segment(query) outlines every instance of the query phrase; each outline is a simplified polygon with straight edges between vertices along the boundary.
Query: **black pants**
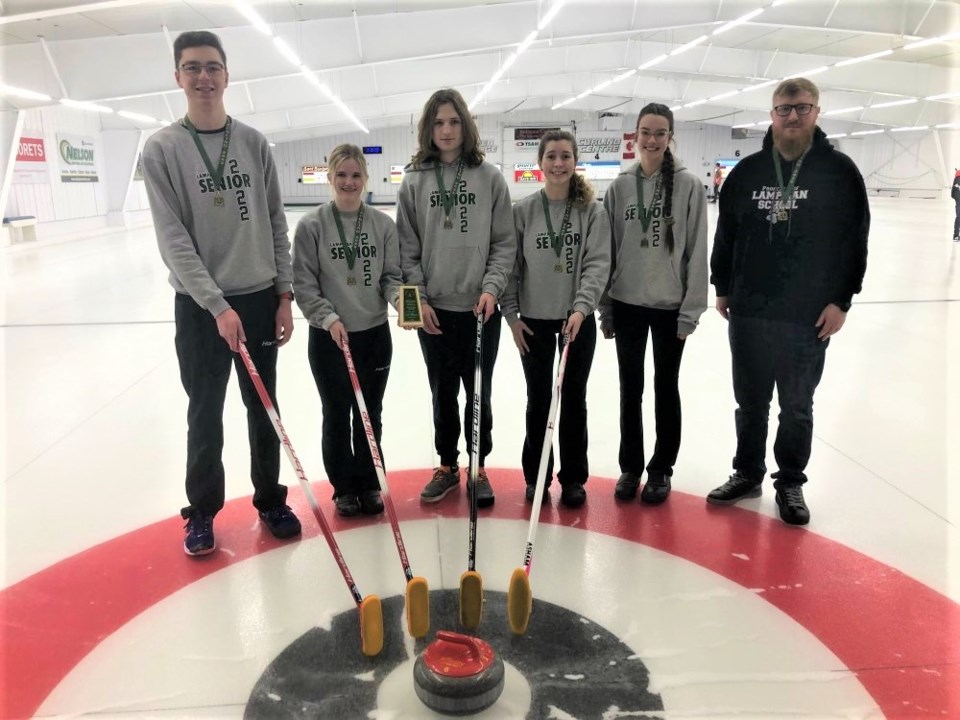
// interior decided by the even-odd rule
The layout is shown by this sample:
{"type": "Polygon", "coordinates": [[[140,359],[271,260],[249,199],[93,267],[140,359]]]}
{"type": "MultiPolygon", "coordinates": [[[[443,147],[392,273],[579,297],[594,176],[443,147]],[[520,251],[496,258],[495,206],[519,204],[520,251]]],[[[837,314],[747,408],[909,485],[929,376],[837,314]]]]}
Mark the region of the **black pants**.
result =
{"type": "Polygon", "coordinates": [[[769,410],[773,392],[776,386],[780,406],[779,423],[773,454],[780,470],[772,476],[785,484],[803,484],[807,479],[804,471],[810,456],[813,433],[813,395],[822,375],[828,343],[817,338],[818,329],[811,326],[731,315],[728,330],[731,349],[734,393],[738,408],[735,413],[737,450],[732,466],[744,476],[761,480],[766,472],[765,458],[769,410]]]}
{"type": "MultiPolygon", "coordinates": [[[[570,346],[561,395],[558,433],[561,468],[557,477],[561,484],[585,483],[589,475],[587,451],[588,438],[586,392],[596,344],[596,324],[594,316],[590,315],[584,319],[576,339],[570,346]]],[[[526,432],[522,454],[522,464],[525,481],[529,486],[536,483],[554,385],[554,372],[562,346],[561,330],[565,321],[522,318],[534,334],[525,336],[530,351],[521,357],[527,387],[526,432]]],[[[546,486],[550,485],[553,473],[554,456],[552,447],[546,472],[546,486]]]]}
{"type": "MultiPolygon", "coordinates": [[[[460,430],[459,390],[462,382],[467,398],[463,414],[468,456],[474,452],[472,437],[473,428],[472,409],[475,358],[476,318],[471,311],[459,312],[435,309],[442,335],[431,335],[420,329],[418,333],[432,394],[435,448],[442,465],[454,466],[458,464],[460,430]]],[[[491,407],[492,375],[498,352],[502,317],[498,309],[483,326],[481,370],[481,417],[479,463],[481,467],[492,449],[492,411],[491,407]]]]}
{"type": "Polygon", "coordinates": [[[954,229],[953,234],[955,238],[960,236],[960,199],[955,199],[955,218],[954,229]]]}
{"type": "Polygon", "coordinates": [[[656,441],[653,455],[646,467],[648,475],[672,475],[679,451],[681,436],[681,404],[679,390],[679,370],[685,342],[677,337],[678,310],[655,309],[613,301],[613,321],[620,379],[620,438],[619,459],[621,472],[629,472],[641,475],[644,469],[644,451],[642,417],[642,399],[644,387],[644,363],[648,331],[652,339],[654,374],[656,441]]]}
{"type": "MultiPolygon", "coordinates": [[[[232,363],[236,365],[242,399],[246,408],[251,462],[250,472],[254,488],[253,504],[262,512],[285,503],[287,488],[279,484],[280,444],[273,427],[240,356],[232,352],[219,334],[214,317],[187,295],[177,293],[175,301],[176,348],[182,384],[189,398],[187,447],[186,492],[189,505],[181,510],[182,517],[189,518],[195,510],[214,515],[224,506],[225,476],[222,460],[223,438],[223,409],[232,363]]],[[[240,317],[247,340],[246,346],[275,406],[277,347],[275,335],[275,319],[278,302],[273,287],[256,293],[225,298],[240,317]]]]}
{"type": "MultiPolygon", "coordinates": [[[[367,437],[343,354],[327,331],[310,326],[308,352],[310,365],[320,396],[323,410],[322,433],[322,448],[325,471],[335,491],[334,497],[347,494],[354,495],[369,489],[379,489],[379,483],[369,448],[367,437]]],[[[389,326],[385,323],[366,331],[349,332],[349,345],[381,459],[383,455],[380,446],[382,434],[382,405],[388,379],[393,347],[389,326]]]]}

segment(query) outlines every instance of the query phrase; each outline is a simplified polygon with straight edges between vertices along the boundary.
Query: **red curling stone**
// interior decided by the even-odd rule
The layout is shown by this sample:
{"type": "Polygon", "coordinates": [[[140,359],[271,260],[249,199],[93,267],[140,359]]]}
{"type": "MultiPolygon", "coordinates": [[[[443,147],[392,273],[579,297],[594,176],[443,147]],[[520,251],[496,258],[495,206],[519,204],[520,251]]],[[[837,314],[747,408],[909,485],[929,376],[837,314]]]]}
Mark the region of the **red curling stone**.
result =
{"type": "Polygon", "coordinates": [[[420,700],[429,708],[440,713],[450,715],[467,715],[477,713],[493,705],[503,691],[505,675],[503,662],[488,643],[475,637],[447,631],[438,631],[436,638],[416,660],[414,668],[415,691],[420,700]]]}

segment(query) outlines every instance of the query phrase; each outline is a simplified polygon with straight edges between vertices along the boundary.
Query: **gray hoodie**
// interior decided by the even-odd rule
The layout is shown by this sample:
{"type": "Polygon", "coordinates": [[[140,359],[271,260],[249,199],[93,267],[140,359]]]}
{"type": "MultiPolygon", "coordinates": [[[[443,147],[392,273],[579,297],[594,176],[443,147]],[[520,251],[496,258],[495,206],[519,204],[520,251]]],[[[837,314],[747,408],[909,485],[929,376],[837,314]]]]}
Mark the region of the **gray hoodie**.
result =
{"type": "MultiPolygon", "coordinates": [[[[339,319],[348,332],[360,331],[381,325],[387,321],[387,302],[396,307],[401,275],[399,264],[399,249],[395,223],[386,214],[365,204],[359,251],[352,270],[348,266],[333,214],[332,203],[323,203],[300,219],[295,232],[293,265],[296,302],[310,325],[327,330],[339,319]]],[[[346,242],[353,243],[358,212],[340,212],[346,242]]]]}
{"type": "MultiPolygon", "coordinates": [[[[639,163],[634,164],[619,175],[608,188],[603,202],[611,220],[613,247],[613,268],[610,283],[600,305],[601,325],[612,325],[612,300],[657,309],[679,309],[678,334],[692,334],[707,306],[707,229],[705,192],[698,178],[675,157],[672,215],[674,219],[674,249],[671,254],[664,243],[666,225],[662,218],[662,201],[657,203],[648,231],[644,233],[638,212],[636,182],[639,163]]],[[[642,179],[645,202],[653,197],[658,172],[651,177],[642,179]]]]}
{"type": "MultiPolygon", "coordinates": [[[[475,306],[481,293],[487,292],[499,299],[504,291],[515,260],[516,241],[508,187],[500,171],[486,161],[476,168],[464,167],[450,217],[454,227],[444,228],[445,214],[435,174],[434,165],[431,161],[418,168],[407,166],[398,197],[397,222],[404,283],[419,286],[422,300],[437,308],[453,311],[469,311],[475,306]]],[[[457,162],[443,166],[443,181],[449,191],[455,179],[457,162]]]]}
{"type": "MultiPolygon", "coordinates": [[[[572,311],[579,311],[587,318],[595,311],[610,276],[610,224],[605,210],[599,202],[593,200],[585,207],[573,206],[567,226],[562,233],[560,258],[551,246],[540,193],[534,193],[513,205],[518,244],[516,263],[501,304],[504,317],[511,326],[518,320],[518,313],[524,317],[547,320],[566,319],[572,311]],[[559,264],[561,272],[555,271],[559,264]]],[[[559,231],[567,200],[549,201],[552,226],[559,231]]]]}
{"type": "MultiPolygon", "coordinates": [[[[161,256],[170,271],[170,283],[178,293],[186,293],[215,316],[229,308],[224,296],[249,294],[273,286],[278,294],[291,290],[292,274],[288,230],[275,166],[266,137],[252,128],[234,119],[224,175],[223,205],[215,206],[213,181],[188,130],[176,122],[154,133],[145,143],[142,154],[144,178],[161,256]]],[[[204,132],[199,134],[208,155],[215,162],[219,159],[224,132],[204,132]]]]}

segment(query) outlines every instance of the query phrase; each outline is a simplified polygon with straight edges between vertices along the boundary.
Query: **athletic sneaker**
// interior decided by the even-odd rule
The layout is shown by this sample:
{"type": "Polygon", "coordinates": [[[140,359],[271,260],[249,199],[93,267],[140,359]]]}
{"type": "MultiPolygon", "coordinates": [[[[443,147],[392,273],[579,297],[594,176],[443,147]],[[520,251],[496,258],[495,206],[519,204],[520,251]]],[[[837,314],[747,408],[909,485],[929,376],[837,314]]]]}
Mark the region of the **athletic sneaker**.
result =
{"type": "Polygon", "coordinates": [[[423,489],[420,496],[421,502],[427,503],[431,503],[440,501],[450,492],[459,485],[460,479],[459,468],[455,466],[446,466],[442,465],[434,469],[433,477],[430,481],[423,489]]]}
{"type": "Polygon", "coordinates": [[[279,539],[288,539],[301,534],[301,525],[299,520],[293,513],[289,506],[285,505],[280,505],[265,511],[259,511],[259,518],[265,523],[273,536],[279,539]]]}
{"type": "MultiPolygon", "coordinates": [[[[481,467],[478,470],[478,477],[476,486],[477,492],[477,504],[478,508],[484,508],[492,506],[495,500],[495,496],[485,469],[481,467]]],[[[473,492],[473,484],[472,480],[468,478],[467,483],[467,489],[468,493],[473,492]]]]}
{"type": "Polygon", "coordinates": [[[807,525],[810,519],[809,510],[805,502],[801,484],[776,484],[776,501],[781,519],[786,523],[792,525],[807,525]]]}
{"type": "Polygon", "coordinates": [[[362,513],[368,515],[375,515],[384,512],[384,505],[381,496],[380,490],[376,489],[371,489],[362,492],[359,496],[359,506],[362,513]]]}
{"type": "Polygon", "coordinates": [[[213,516],[199,511],[194,511],[193,515],[188,519],[185,526],[186,534],[183,546],[185,553],[190,556],[203,556],[215,552],[215,539],[213,531],[213,516]]]}
{"type": "Polygon", "coordinates": [[[663,503],[669,496],[671,489],[671,477],[666,475],[648,474],[648,479],[644,486],[640,496],[641,502],[654,505],[663,503]]]}
{"type": "Polygon", "coordinates": [[[640,483],[640,478],[637,474],[630,472],[623,472],[620,476],[616,484],[615,491],[615,499],[625,501],[633,500],[636,496],[640,483]]]}
{"type": "Polygon", "coordinates": [[[719,505],[730,505],[744,499],[761,497],[762,491],[762,480],[757,480],[743,476],[739,471],[735,471],[724,485],[711,491],[706,498],[708,503],[719,505]]]}
{"type": "Polygon", "coordinates": [[[561,492],[560,503],[568,507],[574,508],[582,506],[586,500],[585,486],[581,483],[570,483],[562,485],[561,492]]]}

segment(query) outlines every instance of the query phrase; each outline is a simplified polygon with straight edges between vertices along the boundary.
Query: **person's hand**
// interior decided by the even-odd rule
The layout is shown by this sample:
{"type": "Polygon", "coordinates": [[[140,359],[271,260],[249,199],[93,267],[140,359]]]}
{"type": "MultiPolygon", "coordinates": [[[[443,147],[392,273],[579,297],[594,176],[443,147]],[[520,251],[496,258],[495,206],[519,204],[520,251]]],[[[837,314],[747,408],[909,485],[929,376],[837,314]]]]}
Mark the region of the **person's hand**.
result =
{"type": "Polygon", "coordinates": [[[241,342],[245,343],[246,339],[241,321],[239,316],[232,308],[228,308],[215,317],[219,334],[227,343],[231,351],[235,352],[239,352],[239,345],[241,342]]]}
{"type": "Polygon", "coordinates": [[[836,305],[832,303],[827,305],[821,313],[814,327],[820,328],[818,338],[825,341],[830,337],[840,331],[844,324],[847,314],[836,305]]]}
{"type": "Polygon", "coordinates": [[[331,339],[335,342],[339,349],[343,350],[344,343],[348,341],[348,334],[342,322],[337,320],[329,327],[328,332],[330,333],[331,339]]]}
{"type": "Polygon", "coordinates": [[[288,343],[292,336],[293,330],[292,303],[291,298],[281,296],[278,300],[278,305],[275,317],[275,335],[279,348],[288,343]]]}
{"type": "Polygon", "coordinates": [[[567,336],[567,342],[572,343],[576,338],[585,316],[579,311],[574,311],[568,318],[561,331],[562,334],[567,336]]]}
{"type": "Polygon", "coordinates": [[[484,314],[484,324],[492,315],[496,309],[496,299],[492,294],[484,292],[480,296],[478,302],[474,308],[474,315],[484,314]]]}
{"type": "Polygon", "coordinates": [[[513,335],[514,341],[521,355],[523,355],[529,352],[529,347],[526,341],[525,335],[534,335],[533,331],[521,320],[517,320],[510,328],[513,335]]]}
{"type": "Polygon", "coordinates": [[[615,338],[615,330],[612,321],[608,321],[606,322],[601,322],[600,327],[601,333],[605,339],[610,340],[615,338]]]}
{"type": "Polygon", "coordinates": [[[421,313],[423,321],[423,330],[427,333],[433,335],[438,335],[442,333],[436,313],[430,305],[426,303],[421,303],[421,313]]]}
{"type": "Polygon", "coordinates": [[[729,312],[729,300],[727,296],[717,296],[715,304],[715,308],[725,320],[729,320],[730,313],[729,312]]]}

